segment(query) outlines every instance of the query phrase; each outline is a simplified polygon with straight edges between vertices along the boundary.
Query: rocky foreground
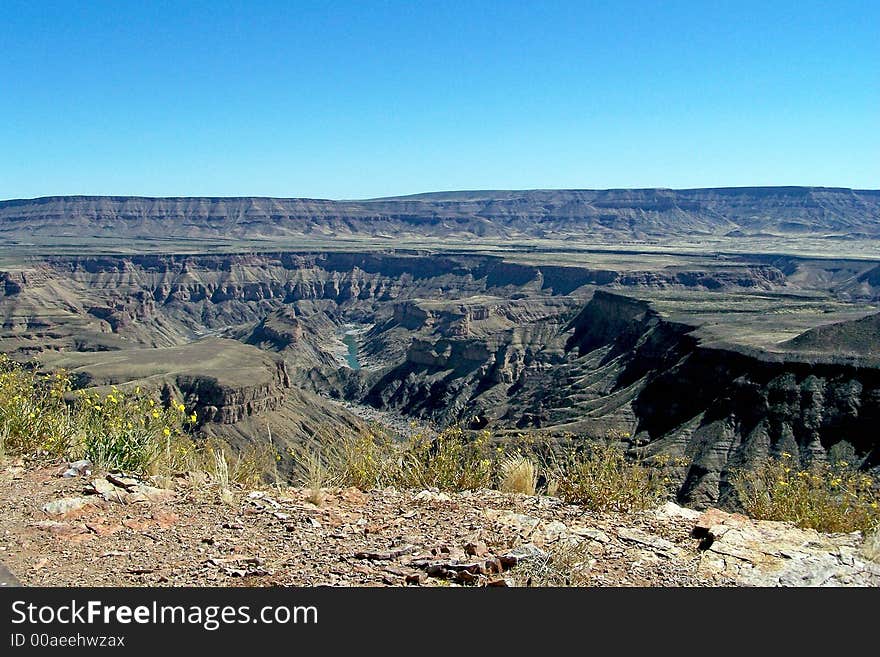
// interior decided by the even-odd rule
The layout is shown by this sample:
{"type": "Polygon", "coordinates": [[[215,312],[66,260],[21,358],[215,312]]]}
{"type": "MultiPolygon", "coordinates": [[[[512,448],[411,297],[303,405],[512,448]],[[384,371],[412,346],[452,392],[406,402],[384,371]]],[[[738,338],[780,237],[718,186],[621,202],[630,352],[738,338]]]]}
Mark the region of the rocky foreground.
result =
{"type": "Polygon", "coordinates": [[[32,464],[8,459],[0,465],[0,560],[11,572],[5,579],[27,586],[503,586],[571,583],[592,586],[791,586],[880,585],[880,549],[876,535],[865,541],[859,533],[828,535],[778,522],[760,522],[714,509],[702,513],[670,504],[649,512],[622,515],[592,513],[550,497],[532,497],[481,491],[450,494],[431,491],[333,489],[316,496],[313,491],[294,488],[251,490],[235,488],[224,494],[196,473],[163,482],[167,487],[119,474],[92,472],[88,464],[32,464]]]}

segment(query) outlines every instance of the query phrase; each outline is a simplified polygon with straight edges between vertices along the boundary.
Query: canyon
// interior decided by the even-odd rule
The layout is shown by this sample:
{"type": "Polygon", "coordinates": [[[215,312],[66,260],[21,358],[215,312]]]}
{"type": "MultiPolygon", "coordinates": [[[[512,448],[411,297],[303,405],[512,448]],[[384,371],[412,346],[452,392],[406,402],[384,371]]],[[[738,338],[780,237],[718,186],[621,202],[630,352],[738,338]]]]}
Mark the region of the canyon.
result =
{"type": "Polygon", "coordinates": [[[0,351],[48,370],[66,369],[81,387],[135,386],[155,389],[197,410],[200,432],[240,448],[273,440],[282,449],[281,471],[292,467],[287,449],[304,439],[332,439],[333,432],[362,430],[383,416],[434,428],[455,424],[511,441],[524,432],[579,442],[615,434],[633,457],[665,455],[680,465],[671,471],[679,502],[698,508],[733,504],[731,475],[785,452],[805,464],[843,450],[867,470],[880,470],[880,255],[880,192],[815,188],[494,192],[457,192],[352,202],[293,199],[162,199],[67,197],[0,202],[0,351]]]}

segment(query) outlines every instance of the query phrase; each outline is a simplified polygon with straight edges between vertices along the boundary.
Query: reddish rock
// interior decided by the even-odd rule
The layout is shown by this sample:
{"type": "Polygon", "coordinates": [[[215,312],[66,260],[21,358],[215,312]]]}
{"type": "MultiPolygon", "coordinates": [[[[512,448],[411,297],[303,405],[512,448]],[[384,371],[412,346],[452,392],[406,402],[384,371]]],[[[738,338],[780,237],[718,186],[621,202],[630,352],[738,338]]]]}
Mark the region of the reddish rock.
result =
{"type": "Polygon", "coordinates": [[[99,537],[103,537],[111,535],[123,529],[123,525],[117,523],[107,522],[100,520],[96,521],[85,523],[87,529],[99,537]]]}
{"type": "Polygon", "coordinates": [[[158,510],[151,515],[161,529],[166,529],[175,525],[179,522],[180,518],[175,512],[158,510]]]}

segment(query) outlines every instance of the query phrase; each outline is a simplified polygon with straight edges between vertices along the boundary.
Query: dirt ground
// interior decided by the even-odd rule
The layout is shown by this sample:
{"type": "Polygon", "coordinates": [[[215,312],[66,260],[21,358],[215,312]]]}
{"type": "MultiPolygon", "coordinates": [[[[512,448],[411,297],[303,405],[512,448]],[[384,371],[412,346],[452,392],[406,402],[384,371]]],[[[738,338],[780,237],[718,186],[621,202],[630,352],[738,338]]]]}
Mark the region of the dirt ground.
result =
{"type": "Polygon", "coordinates": [[[553,498],[518,496],[483,490],[449,495],[432,491],[360,491],[356,489],[326,490],[318,506],[309,501],[310,491],[294,488],[259,490],[233,489],[223,502],[218,489],[193,474],[172,480],[170,493],[129,480],[129,489],[107,484],[105,473],[91,473],[69,478],[60,476],[67,464],[29,464],[7,460],[0,465],[0,559],[24,586],[282,586],[511,585],[521,579],[516,576],[528,556],[545,558],[561,545],[579,545],[581,584],[621,586],[691,586],[729,584],[729,580],[698,573],[700,560],[699,541],[691,537],[693,517],[654,513],[597,515],[553,498]],[[92,482],[98,480],[109,493],[96,494],[92,482]],[[129,491],[144,489],[154,501],[129,491]]]}

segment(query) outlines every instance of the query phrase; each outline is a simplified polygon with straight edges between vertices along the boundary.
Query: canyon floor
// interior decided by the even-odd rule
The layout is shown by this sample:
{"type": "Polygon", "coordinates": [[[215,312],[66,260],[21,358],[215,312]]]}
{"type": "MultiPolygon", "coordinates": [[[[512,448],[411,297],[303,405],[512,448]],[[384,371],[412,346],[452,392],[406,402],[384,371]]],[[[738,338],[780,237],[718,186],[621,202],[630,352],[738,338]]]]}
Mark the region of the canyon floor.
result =
{"type": "Polygon", "coordinates": [[[12,572],[8,579],[26,586],[525,586],[554,585],[603,586],[731,586],[880,585],[877,538],[864,541],[860,534],[822,534],[776,522],[759,522],[715,509],[699,512],[669,503],[655,510],[631,514],[596,514],[551,497],[515,495],[486,490],[449,494],[430,491],[327,489],[315,505],[312,491],[289,487],[254,490],[233,487],[222,499],[218,490],[197,474],[181,475],[162,486],[123,475],[84,471],[76,477],[63,477],[67,463],[36,463],[5,459],[0,466],[0,561],[12,572]]]}

